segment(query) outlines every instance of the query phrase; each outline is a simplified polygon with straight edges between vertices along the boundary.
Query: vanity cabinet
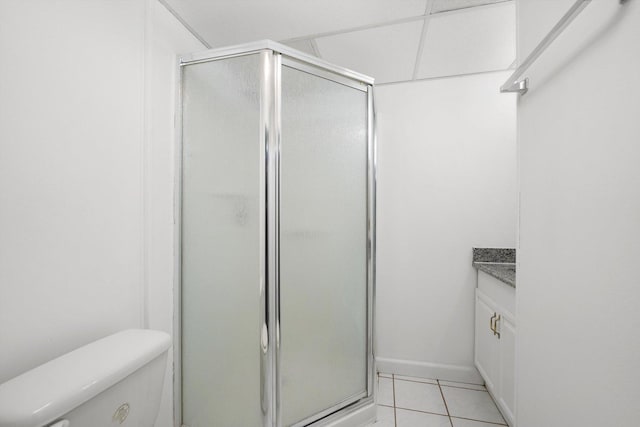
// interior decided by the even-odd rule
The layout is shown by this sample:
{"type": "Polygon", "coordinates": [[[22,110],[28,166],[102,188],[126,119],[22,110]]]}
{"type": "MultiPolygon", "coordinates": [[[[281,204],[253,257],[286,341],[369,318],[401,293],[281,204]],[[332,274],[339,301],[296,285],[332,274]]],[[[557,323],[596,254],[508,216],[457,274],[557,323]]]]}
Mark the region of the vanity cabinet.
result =
{"type": "Polygon", "coordinates": [[[515,394],[515,347],[516,323],[514,314],[515,310],[515,288],[508,285],[484,273],[479,271],[476,292],[475,337],[475,365],[485,381],[487,388],[494,398],[505,419],[510,426],[514,426],[515,394]]]}
{"type": "Polygon", "coordinates": [[[475,336],[475,363],[477,368],[485,381],[486,387],[490,390],[495,390],[496,388],[499,369],[498,341],[493,330],[493,322],[496,312],[493,305],[481,291],[476,290],[475,336]]]}

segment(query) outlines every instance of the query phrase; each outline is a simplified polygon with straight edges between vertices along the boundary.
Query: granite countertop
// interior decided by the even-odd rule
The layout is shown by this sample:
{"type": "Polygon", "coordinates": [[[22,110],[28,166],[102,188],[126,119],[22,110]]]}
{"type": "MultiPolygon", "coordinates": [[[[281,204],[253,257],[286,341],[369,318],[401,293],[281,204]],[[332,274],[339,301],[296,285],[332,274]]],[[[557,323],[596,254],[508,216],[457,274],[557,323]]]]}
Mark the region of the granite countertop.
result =
{"type": "Polygon", "coordinates": [[[506,284],[515,288],[516,276],[515,249],[499,248],[473,248],[473,267],[494,277],[506,284]]]}
{"type": "Polygon", "coordinates": [[[474,262],[473,265],[477,269],[486,273],[515,288],[516,270],[515,263],[494,263],[478,262],[474,262]]]}

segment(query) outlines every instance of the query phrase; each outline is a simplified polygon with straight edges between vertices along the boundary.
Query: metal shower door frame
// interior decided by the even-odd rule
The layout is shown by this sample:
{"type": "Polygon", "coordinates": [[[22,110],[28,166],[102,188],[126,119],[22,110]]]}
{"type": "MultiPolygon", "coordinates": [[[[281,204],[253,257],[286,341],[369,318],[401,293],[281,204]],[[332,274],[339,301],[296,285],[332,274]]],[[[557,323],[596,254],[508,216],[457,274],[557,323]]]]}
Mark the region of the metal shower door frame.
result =
{"type": "Polygon", "coordinates": [[[264,40],[253,43],[206,51],[182,57],[178,63],[180,77],[176,125],[177,139],[176,162],[175,211],[175,229],[176,252],[174,286],[174,418],[176,426],[182,426],[182,379],[181,368],[182,336],[181,313],[182,216],[181,212],[182,174],[182,72],[185,66],[246,55],[259,54],[261,66],[260,99],[260,213],[260,265],[261,277],[259,287],[261,329],[261,340],[259,344],[261,381],[261,403],[263,427],[282,427],[281,413],[280,348],[279,229],[280,148],[281,138],[281,72],[284,65],[367,93],[367,293],[367,356],[366,365],[367,390],[362,393],[310,417],[291,427],[299,427],[312,424],[321,427],[374,403],[375,383],[374,335],[375,273],[375,244],[376,238],[375,219],[376,158],[375,115],[373,97],[373,78],[329,63],[270,40],[264,40]]]}

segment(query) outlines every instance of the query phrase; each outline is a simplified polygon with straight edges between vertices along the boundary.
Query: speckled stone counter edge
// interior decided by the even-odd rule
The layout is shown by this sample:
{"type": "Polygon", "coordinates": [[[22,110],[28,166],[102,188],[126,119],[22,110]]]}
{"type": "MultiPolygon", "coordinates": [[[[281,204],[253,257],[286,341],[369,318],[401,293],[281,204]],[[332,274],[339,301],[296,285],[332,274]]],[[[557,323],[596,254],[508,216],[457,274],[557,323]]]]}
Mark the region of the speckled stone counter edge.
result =
{"type": "Polygon", "coordinates": [[[512,248],[472,248],[473,252],[473,262],[481,262],[516,263],[516,250],[512,248]]]}
{"type": "Polygon", "coordinates": [[[516,255],[516,250],[511,248],[473,248],[473,259],[472,263],[473,267],[494,277],[506,284],[512,287],[516,288],[516,273],[515,269],[516,255]]]}
{"type": "Polygon", "coordinates": [[[488,274],[493,277],[499,280],[509,286],[516,288],[516,277],[515,264],[509,263],[481,263],[473,263],[473,267],[488,274]]]}

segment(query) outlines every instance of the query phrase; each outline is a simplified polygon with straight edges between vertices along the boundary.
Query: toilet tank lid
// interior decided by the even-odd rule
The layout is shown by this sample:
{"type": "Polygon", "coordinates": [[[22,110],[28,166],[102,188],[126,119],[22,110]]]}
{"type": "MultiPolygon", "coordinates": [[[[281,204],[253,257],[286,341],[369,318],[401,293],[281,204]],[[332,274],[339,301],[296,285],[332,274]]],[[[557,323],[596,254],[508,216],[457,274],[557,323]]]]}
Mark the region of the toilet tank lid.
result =
{"type": "Polygon", "coordinates": [[[91,343],[39,366],[0,385],[0,427],[29,427],[38,426],[53,421],[112,386],[165,352],[171,345],[170,335],[160,331],[131,329],[119,332],[91,343]]]}

